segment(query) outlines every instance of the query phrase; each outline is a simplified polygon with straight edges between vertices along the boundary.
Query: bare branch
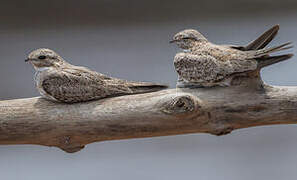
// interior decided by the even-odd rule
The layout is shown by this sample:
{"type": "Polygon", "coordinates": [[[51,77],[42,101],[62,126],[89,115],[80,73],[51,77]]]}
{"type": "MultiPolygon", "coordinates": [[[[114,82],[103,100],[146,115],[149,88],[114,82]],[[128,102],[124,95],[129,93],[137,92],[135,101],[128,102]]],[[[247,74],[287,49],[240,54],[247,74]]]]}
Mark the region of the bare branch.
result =
{"type": "Polygon", "coordinates": [[[75,152],[81,149],[87,144],[98,141],[172,135],[191,133],[209,133],[217,135],[227,134],[236,129],[254,126],[278,124],[288,124],[297,123],[297,87],[277,87],[265,86],[260,82],[251,80],[249,83],[225,88],[221,87],[211,88],[187,89],[173,89],[150,93],[117,97],[84,103],[70,104],[63,104],[51,102],[41,98],[31,98],[0,101],[0,144],[36,144],[48,146],[55,146],[60,148],[67,152],[75,152]]]}

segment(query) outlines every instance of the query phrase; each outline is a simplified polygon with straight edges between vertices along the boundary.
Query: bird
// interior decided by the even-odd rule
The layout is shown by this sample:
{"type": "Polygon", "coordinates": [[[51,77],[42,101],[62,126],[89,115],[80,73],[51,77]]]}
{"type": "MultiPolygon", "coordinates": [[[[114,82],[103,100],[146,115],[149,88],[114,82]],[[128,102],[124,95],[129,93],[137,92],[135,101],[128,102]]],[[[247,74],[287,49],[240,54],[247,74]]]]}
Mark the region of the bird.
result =
{"type": "Polygon", "coordinates": [[[287,54],[274,56],[270,56],[271,53],[292,48],[294,46],[289,46],[291,42],[286,43],[270,48],[265,48],[277,34],[279,29],[279,25],[275,25],[246,46],[226,45],[218,45],[211,42],[199,32],[193,29],[186,29],[175,34],[170,43],[176,43],[179,48],[184,51],[176,54],[174,58],[174,66],[178,76],[177,87],[205,87],[224,86],[222,87],[230,86],[233,78],[248,72],[256,71],[262,68],[275,63],[286,60],[292,57],[294,54],[287,54]]]}
{"type": "Polygon", "coordinates": [[[66,103],[75,103],[101,99],[116,96],[136,94],[158,91],[167,88],[167,85],[158,84],[147,82],[135,82],[114,78],[89,69],[85,67],[72,65],[51,49],[43,48],[34,50],[30,53],[25,61],[33,65],[33,66],[36,71],[34,78],[36,86],[42,97],[52,101],[66,103]]]}

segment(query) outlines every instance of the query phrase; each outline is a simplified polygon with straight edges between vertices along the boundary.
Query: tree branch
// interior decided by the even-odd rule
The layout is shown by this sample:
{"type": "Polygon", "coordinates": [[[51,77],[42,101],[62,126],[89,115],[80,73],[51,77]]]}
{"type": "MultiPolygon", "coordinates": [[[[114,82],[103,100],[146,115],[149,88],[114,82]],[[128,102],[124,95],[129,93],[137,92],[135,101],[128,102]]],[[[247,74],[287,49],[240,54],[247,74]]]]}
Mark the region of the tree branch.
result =
{"type": "Polygon", "coordinates": [[[80,150],[87,144],[98,141],[159,136],[173,135],[189,133],[209,133],[217,135],[229,134],[232,130],[254,126],[278,124],[290,124],[297,123],[297,87],[274,87],[263,85],[258,78],[252,78],[245,82],[227,88],[223,87],[190,89],[171,89],[150,93],[109,98],[101,100],[83,103],[71,104],[54,103],[39,97],[35,98],[20,99],[0,101],[0,144],[36,144],[48,146],[56,146],[67,152],[75,152],[80,150]]]}

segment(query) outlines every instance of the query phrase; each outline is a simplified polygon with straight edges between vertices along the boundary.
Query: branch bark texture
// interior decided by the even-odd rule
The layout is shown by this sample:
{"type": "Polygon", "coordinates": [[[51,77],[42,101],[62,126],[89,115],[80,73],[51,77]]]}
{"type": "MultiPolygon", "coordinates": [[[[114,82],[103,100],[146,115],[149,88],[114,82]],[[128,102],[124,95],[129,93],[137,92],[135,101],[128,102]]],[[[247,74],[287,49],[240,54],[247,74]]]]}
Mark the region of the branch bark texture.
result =
{"type": "Polygon", "coordinates": [[[235,86],[226,88],[222,87],[190,89],[185,88],[181,89],[171,89],[150,93],[109,98],[101,100],[84,103],[69,104],[55,103],[39,97],[33,98],[0,101],[0,144],[4,145],[13,144],[35,144],[58,147],[67,152],[75,152],[80,150],[87,144],[99,141],[146,137],[173,135],[191,133],[210,133],[216,135],[222,135],[227,134],[236,129],[245,128],[254,126],[278,124],[293,124],[297,123],[297,87],[274,87],[252,82],[245,85],[235,86]]]}

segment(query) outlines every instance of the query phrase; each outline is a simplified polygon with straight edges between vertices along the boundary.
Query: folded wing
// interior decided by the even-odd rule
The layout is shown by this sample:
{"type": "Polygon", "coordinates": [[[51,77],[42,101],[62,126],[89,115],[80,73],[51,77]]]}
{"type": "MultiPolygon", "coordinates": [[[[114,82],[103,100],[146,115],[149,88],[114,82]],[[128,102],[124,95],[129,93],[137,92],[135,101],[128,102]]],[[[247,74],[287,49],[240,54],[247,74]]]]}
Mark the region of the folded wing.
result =
{"type": "Polygon", "coordinates": [[[86,68],[80,67],[73,67],[68,69],[64,69],[60,71],[51,73],[45,77],[42,83],[42,87],[44,91],[57,100],[61,102],[71,103],[78,102],[82,102],[97,99],[101,99],[107,97],[148,92],[156,91],[162,89],[167,88],[167,86],[150,83],[143,83],[131,82],[119,79],[113,78],[108,77],[104,75],[90,70],[86,68]]]}

